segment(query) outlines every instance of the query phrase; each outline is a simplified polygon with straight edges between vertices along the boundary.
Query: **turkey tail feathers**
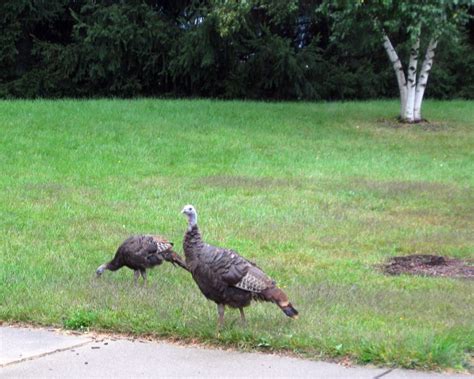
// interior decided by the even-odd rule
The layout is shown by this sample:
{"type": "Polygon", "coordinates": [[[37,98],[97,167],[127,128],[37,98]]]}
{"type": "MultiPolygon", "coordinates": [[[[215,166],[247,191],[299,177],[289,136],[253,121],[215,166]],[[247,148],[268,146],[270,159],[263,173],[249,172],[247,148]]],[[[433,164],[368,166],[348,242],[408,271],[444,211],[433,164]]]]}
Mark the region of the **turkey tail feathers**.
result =
{"type": "Polygon", "coordinates": [[[285,307],[280,307],[285,314],[286,315],[291,318],[296,319],[298,318],[298,311],[293,307],[291,303],[290,303],[285,307]]]}
{"type": "Polygon", "coordinates": [[[189,271],[189,270],[184,260],[175,252],[171,250],[169,253],[164,256],[165,260],[173,264],[174,266],[177,265],[186,270],[189,271]]]}
{"type": "Polygon", "coordinates": [[[293,306],[289,301],[288,297],[281,289],[277,287],[273,287],[266,290],[262,293],[264,300],[269,301],[276,303],[285,314],[290,318],[297,319],[299,313],[293,306]]]}

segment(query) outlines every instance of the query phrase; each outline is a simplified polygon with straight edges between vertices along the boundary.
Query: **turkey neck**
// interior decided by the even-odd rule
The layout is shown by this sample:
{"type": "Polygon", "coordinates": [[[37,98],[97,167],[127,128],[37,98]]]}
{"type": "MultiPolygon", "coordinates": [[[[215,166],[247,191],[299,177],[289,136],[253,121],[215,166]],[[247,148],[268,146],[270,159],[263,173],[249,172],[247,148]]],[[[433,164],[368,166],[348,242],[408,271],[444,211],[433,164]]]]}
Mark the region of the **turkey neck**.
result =
{"type": "Polygon", "coordinates": [[[188,228],[183,241],[183,247],[186,259],[186,261],[191,261],[195,259],[197,255],[197,253],[203,249],[204,244],[198,227],[196,223],[188,228]]]}

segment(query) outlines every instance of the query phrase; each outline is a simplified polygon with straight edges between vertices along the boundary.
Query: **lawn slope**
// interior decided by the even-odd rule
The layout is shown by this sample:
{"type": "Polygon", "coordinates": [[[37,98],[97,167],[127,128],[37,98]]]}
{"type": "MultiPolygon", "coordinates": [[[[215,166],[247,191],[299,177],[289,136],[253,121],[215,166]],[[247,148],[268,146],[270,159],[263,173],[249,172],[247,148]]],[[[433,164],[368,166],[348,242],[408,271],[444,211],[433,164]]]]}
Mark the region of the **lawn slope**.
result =
{"type": "Polygon", "coordinates": [[[355,361],[422,368],[451,367],[465,369],[474,345],[474,282],[458,279],[383,275],[376,266],[392,256],[419,253],[438,254],[473,260],[474,200],[474,107],[472,102],[425,102],[425,115],[433,124],[396,129],[390,119],[399,109],[396,101],[341,103],[279,103],[149,100],[37,101],[0,101],[0,320],[49,324],[186,338],[250,349],[291,350],[314,358],[348,356],[355,361]],[[300,313],[299,321],[288,320],[273,304],[255,304],[247,311],[248,328],[240,327],[238,311],[226,311],[226,328],[216,337],[216,307],[202,296],[188,274],[167,264],[150,272],[148,289],[132,286],[132,271],[106,272],[100,280],[94,279],[95,268],[111,257],[122,240],[132,233],[161,233],[174,241],[179,252],[186,222],[179,212],[184,204],[195,204],[202,232],[207,242],[234,248],[257,263],[283,287],[300,313]]]}

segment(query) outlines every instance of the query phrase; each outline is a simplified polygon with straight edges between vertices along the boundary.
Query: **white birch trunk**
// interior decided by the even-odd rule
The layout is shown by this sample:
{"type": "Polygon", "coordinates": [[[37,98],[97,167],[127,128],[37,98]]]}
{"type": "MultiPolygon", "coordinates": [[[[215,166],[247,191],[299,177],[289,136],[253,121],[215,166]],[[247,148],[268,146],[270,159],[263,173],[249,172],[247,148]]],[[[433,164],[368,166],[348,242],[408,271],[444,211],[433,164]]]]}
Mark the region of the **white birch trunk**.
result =
{"type": "Polygon", "coordinates": [[[403,119],[408,122],[414,122],[414,110],[415,102],[416,82],[417,76],[416,78],[420,40],[418,35],[411,48],[410,53],[410,57],[409,64],[407,72],[407,93],[405,113],[403,119]]]}
{"type": "Polygon", "coordinates": [[[385,33],[383,36],[383,45],[386,51],[393,68],[394,69],[398,84],[400,96],[400,105],[401,103],[400,117],[403,119],[405,116],[406,111],[407,93],[407,84],[404,73],[402,64],[390,40],[385,33]]]}
{"type": "Polygon", "coordinates": [[[418,122],[422,120],[421,113],[421,108],[422,102],[428,79],[429,73],[433,64],[433,60],[438,41],[434,39],[431,39],[428,46],[425,57],[423,62],[415,92],[414,117],[414,121],[418,122]]]}

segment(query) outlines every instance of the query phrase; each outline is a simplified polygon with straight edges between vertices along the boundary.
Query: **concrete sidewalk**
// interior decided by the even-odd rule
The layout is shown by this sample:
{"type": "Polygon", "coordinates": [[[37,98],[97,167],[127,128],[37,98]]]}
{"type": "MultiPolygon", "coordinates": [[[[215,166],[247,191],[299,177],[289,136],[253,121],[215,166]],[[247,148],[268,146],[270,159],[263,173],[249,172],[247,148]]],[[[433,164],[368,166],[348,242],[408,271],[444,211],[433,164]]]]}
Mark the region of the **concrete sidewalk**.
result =
{"type": "Polygon", "coordinates": [[[184,346],[163,342],[147,342],[133,341],[123,338],[84,336],[78,336],[52,330],[1,326],[0,331],[0,378],[11,378],[41,377],[46,378],[76,378],[109,377],[119,378],[146,377],[254,377],[359,378],[414,378],[473,378],[469,375],[446,375],[405,370],[361,367],[352,367],[348,368],[332,363],[311,361],[283,356],[254,353],[243,353],[232,351],[184,346]]]}

